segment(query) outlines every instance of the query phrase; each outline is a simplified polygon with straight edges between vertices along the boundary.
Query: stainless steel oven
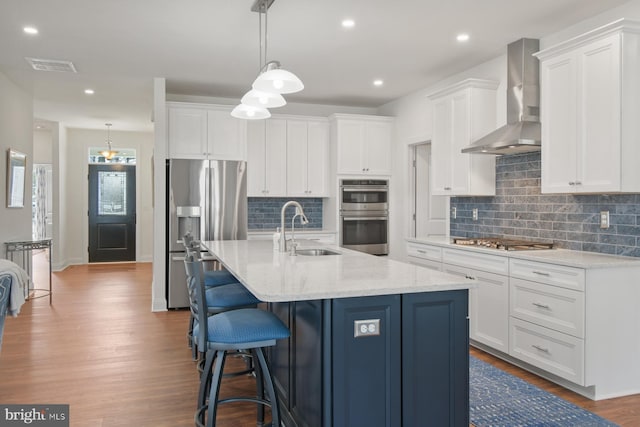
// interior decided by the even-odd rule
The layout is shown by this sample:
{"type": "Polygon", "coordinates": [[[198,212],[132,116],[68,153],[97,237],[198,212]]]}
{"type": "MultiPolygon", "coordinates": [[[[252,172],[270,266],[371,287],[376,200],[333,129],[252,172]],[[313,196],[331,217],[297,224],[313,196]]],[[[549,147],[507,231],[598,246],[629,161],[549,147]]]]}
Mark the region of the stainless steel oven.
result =
{"type": "Polygon", "coordinates": [[[344,247],[376,255],[388,255],[388,182],[384,180],[349,180],[341,180],[340,187],[340,244],[344,247]]]}

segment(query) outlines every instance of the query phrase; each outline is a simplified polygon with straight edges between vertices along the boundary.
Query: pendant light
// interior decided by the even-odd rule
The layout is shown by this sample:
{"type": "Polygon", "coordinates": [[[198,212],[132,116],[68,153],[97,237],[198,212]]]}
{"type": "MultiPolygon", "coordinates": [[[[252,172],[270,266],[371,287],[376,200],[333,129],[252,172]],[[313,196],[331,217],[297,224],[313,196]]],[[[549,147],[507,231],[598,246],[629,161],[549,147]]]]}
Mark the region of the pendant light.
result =
{"type": "Polygon", "coordinates": [[[232,116],[237,118],[249,120],[265,119],[271,117],[270,111],[265,108],[256,107],[248,105],[241,103],[232,110],[231,113],[232,116]]]}
{"type": "Polygon", "coordinates": [[[112,143],[110,137],[110,127],[113,125],[110,123],[104,123],[107,128],[107,136],[106,140],[108,148],[108,149],[100,151],[99,154],[103,156],[105,159],[110,160],[119,152],[112,150],[112,143]]]}
{"type": "Polygon", "coordinates": [[[278,61],[271,61],[267,63],[267,10],[275,0],[256,0],[250,10],[259,13],[259,56],[260,74],[253,84],[252,89],[242,97],[241,104],[234,108],[230,115],[243,119],[262,119],[270,117],[270,113],[266,108],[277,108],[287,104],[281,93],[292,93],[302,90],[304,86],[299,78],[289,71],[282,69],[278,61]],[[264,39],[262,27],[263,14],[264,16],[264,39]]]}
{"type": "Polygon", "coordinates": [[[280,94],[276,93],[257,90],[254,88],[245,94],[241,100],[242,104],[259,108],[275,108],[280,107],[286,105],[286,101],[280,94]]]}
{"type": "Polygon", "coordinates": [[[265,65],[266,72],[265,70],[257,77],[252,86],[254,90],[258,90],[280,94],[285,94],[298,92],[305,88],[301,80],[294,73],[281,68],[279,61],[271,61],[265,65]]]}

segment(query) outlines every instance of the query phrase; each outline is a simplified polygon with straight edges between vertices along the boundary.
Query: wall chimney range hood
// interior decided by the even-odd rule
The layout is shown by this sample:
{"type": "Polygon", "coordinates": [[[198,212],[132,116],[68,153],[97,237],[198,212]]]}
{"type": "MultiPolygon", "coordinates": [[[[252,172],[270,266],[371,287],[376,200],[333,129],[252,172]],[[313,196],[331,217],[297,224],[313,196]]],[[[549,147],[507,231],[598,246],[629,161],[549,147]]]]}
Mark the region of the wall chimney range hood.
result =
{"type": "Polygon", "coordinates": [[[539,76],[539,60],[532,54],[539,50],[539,40],[523,38],[508,45],[507,52],[508,77],[507,82],[507,124],[474,142],[469,146],[461,150],[464,153],[504,155],[540,151],[541,145],[541,131],[539,107],[540,103],[539,76]]]}

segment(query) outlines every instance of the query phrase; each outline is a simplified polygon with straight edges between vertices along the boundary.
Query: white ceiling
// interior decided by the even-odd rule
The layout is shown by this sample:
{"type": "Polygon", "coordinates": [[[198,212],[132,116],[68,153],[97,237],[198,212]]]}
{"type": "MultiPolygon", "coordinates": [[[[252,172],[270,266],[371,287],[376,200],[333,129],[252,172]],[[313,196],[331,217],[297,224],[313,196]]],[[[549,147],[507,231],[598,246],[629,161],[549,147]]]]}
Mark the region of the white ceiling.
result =
{"type": "MultiPolygon", "coordinates": [[[[104,129],[104,123],[111,122],[114,130],[151,130],[153,77],[166,77],[167,92],[175,94],[240,98],[249,88],[258,71],[258,14],[251,11],[252,0],[0,0],[0,71],[33,94],[37,119],[64,122],[67,127],[104,129]],[[24,57],[73,61],[78,74],[33,71],[24,57]],[[27,25],[38,27],[39,35],[25,35],[21,29],[27,25]],[[82,93],[88,86],[96,91],[91,97],[82,93]]],[[[522,37],[541,38],[627,1],[622,0],[306,0],[276,0],[268,12],[269,36],[269,60],[279,59],[283,67],[297,74],[306,86],[302,92],[284,96],[290,102],[376,107],[504,53],[508,43],[522,37]],[[458,32],[468,32],[472,39],[463,46],[455,41],[458,32]],[[340,24],[347,16],[357,22],[352,30],[344,30],[340,24]],[[384,79],[385,85],[375,89],[371,82],[376,78],[384,79]]]]}

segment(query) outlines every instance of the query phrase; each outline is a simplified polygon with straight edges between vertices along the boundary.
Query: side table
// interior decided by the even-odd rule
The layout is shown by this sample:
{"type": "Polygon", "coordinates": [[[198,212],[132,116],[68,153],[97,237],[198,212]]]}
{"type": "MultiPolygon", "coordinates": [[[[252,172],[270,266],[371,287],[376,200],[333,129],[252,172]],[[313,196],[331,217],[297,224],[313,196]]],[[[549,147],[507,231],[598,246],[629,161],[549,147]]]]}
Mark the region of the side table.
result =
{"type": "Polygon", "coordinates": [[[22,268],[27,272],[33,283],[32,266],[32,250],[43,249],[47,250],[49,267],[49,281],[48,288],[36,288],[34,282],[34,287],[26,290],[25,299],[47,297],[49,297],[49,305],[52,301],[52,272],[51,257],[52,239],[44,239],[40,240],[26,240],[5,242],[6,257],[11,261],[15,262],[14,258],[22,256],[22,268]],[[34,295],[29,295],[32,290],[34,295]]]}

